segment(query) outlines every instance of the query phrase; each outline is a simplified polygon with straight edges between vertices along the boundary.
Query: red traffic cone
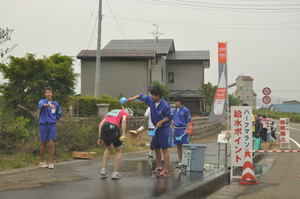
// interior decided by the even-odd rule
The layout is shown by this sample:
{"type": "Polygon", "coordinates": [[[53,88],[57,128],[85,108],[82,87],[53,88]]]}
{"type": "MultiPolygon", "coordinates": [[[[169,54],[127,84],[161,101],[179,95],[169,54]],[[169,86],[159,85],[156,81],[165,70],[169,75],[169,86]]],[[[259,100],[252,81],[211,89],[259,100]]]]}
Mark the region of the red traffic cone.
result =
{"type": "Polygon", "coordinates": [[[239,183],[243,185],[258,184],[259,184],[258,179],[257,181],[256,177],[254,173],[252,160],[251,153],[248,151],[245,152],[244,164],[243,168],[242,177],[239,183]]]}

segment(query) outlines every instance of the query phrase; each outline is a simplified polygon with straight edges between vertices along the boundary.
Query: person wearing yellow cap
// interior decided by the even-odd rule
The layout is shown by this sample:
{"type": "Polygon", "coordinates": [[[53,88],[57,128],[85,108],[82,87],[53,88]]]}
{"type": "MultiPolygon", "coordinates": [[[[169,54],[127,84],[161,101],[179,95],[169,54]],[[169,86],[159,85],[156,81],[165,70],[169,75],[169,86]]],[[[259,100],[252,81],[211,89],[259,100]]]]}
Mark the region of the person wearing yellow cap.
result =
{"type": "Polygon", "coordinates": [[[99,135],[98,144],[101,146],[105,144],[106,148],[103,155],[103,165],[99,176],[103,179],[107,177],[106,172],[112,149],[112,146],[114,146],[116,150],[114,168],[113,172],[110,179],[117,180],[122,178],[121,174],[118,171],[120,166],[122,154],[122,144],[125,140],[126,124],[128,116],[132,116],[132,111],[128,109],[116,109],[109,112],[104,118],[99,125],[99,135]]]}

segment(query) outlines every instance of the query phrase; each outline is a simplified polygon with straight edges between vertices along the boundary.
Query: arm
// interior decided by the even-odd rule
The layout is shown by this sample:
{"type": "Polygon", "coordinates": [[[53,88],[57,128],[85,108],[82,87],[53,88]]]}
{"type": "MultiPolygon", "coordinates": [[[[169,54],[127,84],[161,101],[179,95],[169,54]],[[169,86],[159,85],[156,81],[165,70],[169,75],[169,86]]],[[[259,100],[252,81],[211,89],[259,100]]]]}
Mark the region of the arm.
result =
{"type": "Polygon", "coordinates": [[[191,131],[192,127],[191,121],[192,123],[190,111],[188,109],[185,114],[185,120],[188,125],[187,126],[186,133],[185,131],[186,134],[191,131]]]}
{"type": "Polygon", "coordinates": [[[60,119],[62,115],[62,111],[60,105],[58,104],[56,108],[56,119],[59,120],[60,120],[60,119]]]}
{"type": "Polygon", "coordinates": [[[125,136],[126,132],[126,127],[127,123],[126,125],[127,121],[127,116],[124,115],[122,118],[122,126],[121,124],[122,128],[121,136],[125,136]]]}
{"type": "Polygon", "coordinates": [[[170,106],[167,106],[163,109],[162,113],[163,111],[162,115],[163,113],[164,118],[157,123],[156,126],[157,127],[159,128],[160,127],[165,123],[172,120],[173,118],[171,111],[170,106]]]}
{"type": "Polygon", "coordinates": [[[104,123],[104,118],[99,124],[99,130],[98,128],[99,133],[99,137],[97,142],[99,145],[103,145],[103,140],[101,139],[102,137],[102,127],[104,123]]]}
{"type": "Polygon", "coordinates": [[[139,99],[140,99],[140,95],[138,95],[128,98],[128,101],[133,101],[139,99]]]}
{"type": "Polygon", "coordinates": [[[164,123],[169,121],[171,119],[169,117],[165,117],[165,118],[159,121],[156,125],[157,128],[161,127],[163,124],[164,123]]]}
{"type": "Polygon", "coordinates": [[[41,110],[50,104],[44,104],[43,100],[40,100],[38,106],[40,110],[41,110]]]}
{"type": "Polygon", "coordinates": [[[145,103],[147,106],[150,106],[151,98],[150,96],[144,94],[140,94],[135,96],[127,99],[129,100],[127,101],[133,101],[138,99],[145,103]]]}

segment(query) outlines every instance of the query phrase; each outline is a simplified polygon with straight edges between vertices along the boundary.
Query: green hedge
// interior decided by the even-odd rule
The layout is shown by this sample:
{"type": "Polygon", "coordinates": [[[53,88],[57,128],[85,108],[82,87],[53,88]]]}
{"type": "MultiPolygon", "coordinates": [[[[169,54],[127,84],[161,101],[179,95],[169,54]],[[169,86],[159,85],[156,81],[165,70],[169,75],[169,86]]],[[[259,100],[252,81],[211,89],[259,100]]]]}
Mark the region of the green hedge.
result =
{"type": "MultiPolygon", "coordinates": [[[[271,111],[268,111],[267,113],[269,118],[270,117],[276,119],[285,118],[289,118],[291,122],[296,122],[300,123],[300,114],[292,113],[287,113],[271,111]]],[[[263,115],[267,114],[266,113],[266,111],[264,110],[256,110],[253,112],[263,115]]]]}
{"type": "MultiPolygon", "coordinates": [[[[69,105],[73,105],[75,113],[76,116],[78,107],[78,113],[80,117],[88,117],[97,115],[98,110],[97,108],[97,104],[109,104],[109,110],[118,109],[122,108],[119,102],[119,100],[105,95],[98,98],[93,97],[89,96],[71,96],[69,100],[69,105]]],[[[134,116],[143,115],[147,107],[144,103],[140,102],[130,102],[126,104],[125,105],[126,108],[131,108],[134,112],[134,116]]]]}

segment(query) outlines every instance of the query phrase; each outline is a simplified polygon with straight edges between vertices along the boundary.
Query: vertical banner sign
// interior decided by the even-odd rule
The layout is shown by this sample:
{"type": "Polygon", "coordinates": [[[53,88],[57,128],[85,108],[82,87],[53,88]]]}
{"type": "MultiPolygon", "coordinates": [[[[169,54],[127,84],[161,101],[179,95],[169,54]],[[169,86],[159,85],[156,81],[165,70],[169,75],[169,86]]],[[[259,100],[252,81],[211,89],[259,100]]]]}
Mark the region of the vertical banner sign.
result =
{"type": "Polygon", "coordinates": [[[231,108],[231,165],[237,167],[242,167],[244,163],[244,155],[246,150],[252,150],[252,107],[248,106],[234,106],[232,107],[231,108]]]}
{"type": "Polygon", "coordinates": [[[243,123],[242,125],[243,115],[242,109],[241,107],[233,106],[235,107],[231,107],[231,153],[231,166],[243,166],[243,157],[245,153],[244,150],[242,136],[242,131],[243,123]]]}
{"type": "Polygon", "coordinates": [[[211,122],[221,123],[226,121],[227,119],[227,84],[227,76],[227,43],[221,42],[223,43],[218,43],[218,54],[219,74],[219,79],[217,91],[216,91],[213,105],[212,110],[210,117],[211,122]]]}
{"type": "Polygon", "coordinates": [[[282,146],[284,144],[288,144],[290,147],[289,132],[289,119],[287,118],[280,118],[280,146],[282,146]]]}

